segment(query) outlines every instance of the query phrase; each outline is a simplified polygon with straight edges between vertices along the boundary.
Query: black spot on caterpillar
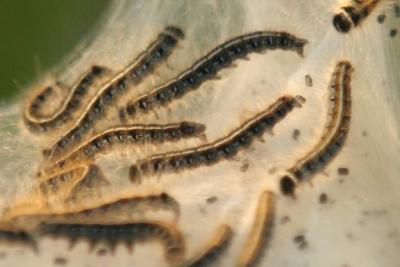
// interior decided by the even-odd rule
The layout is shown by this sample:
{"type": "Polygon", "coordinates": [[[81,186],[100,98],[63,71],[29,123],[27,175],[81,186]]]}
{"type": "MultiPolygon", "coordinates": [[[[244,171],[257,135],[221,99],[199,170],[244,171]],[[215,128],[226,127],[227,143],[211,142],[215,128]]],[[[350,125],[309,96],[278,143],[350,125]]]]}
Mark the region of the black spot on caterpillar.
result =
{"type": "Polygon", "coordinates": [[[124,243],[131,252],[131,250],[133,243],[140,242],[140,243],[151,240],[157,240],[163,243],[165,250],[165,256],[168,261],[175,261],[179,259],[183,256],[185,249],[184,242],[180,233],[174,226],[156,222],[134,222],[136,223],[118,224],[46,224],[41,225],[39,231],[39,235],[44,236],[50,236],[55,238],[64,237],[70,240],[70,248],[72,248],[78,240],[83,239],[89,241],[90,251],[100,242],[105,242],[109,249],[114,252],[117,243],[124,243]]]}
{"type": "Polygon", "coordinates": [[[332,76],[332,80],[329,87],[332,91],[329,97],[331,108],[329,116],[330,117],[325,131],[316,146],[302,158],[298,160],[294,166],[288,170],[288,174],[281,178],[281,190],[283,194],[292,194],[295,188],[295,181],[301,182],[323,168],[328,162],[334,158],[341,149],[345,142],[350,124],[351,112],[351,74],[353,69],[350,63],[346,61],[340,61],[336,66],[335,70],[332,76]]]}
{"type": "Polygon", "coordinates": [[[226,225],[221,225],[217,231],[217,233],[208,243],[205,247],[189,260],[179,266],[186,267],[202,267],[209,266],[215,264],[222,254],[225,253],[229,246],[233,237],[233,233],[230,227],[226,225]]]}
{"type": "Polygon", "coordinates": [[[353,26],[356,27],[360,25],[370,14],[374,10],[381,0],[366,0],[368,1],[357,2],[353,1],[353,4],[340,8],[345,12],[340,12],[334,15],[333,20],[333,24],[335,28],[338,32],[345,33],[349,32],[353,26]]]}
{"type": "Polygon", "coordinates": [[[146,112],[161,105],[165,105],[174,100],[180,98],[185,94],[196,89],[204,82],[215,77],[218,71],[231,65],[234,60],[242,58],[251,53],[277,49],[290,50],[296,51],[299,55],[303,55],[303,49],[307,41],[303,39],[298,38],[291,34],[284,32],[263,31],[261,32],[256,32],[240,36],[230,40],[217,47],[195,63],[190,68],[171,80],[147,93],[128,103],[126,110],[128,115],[133,116],[139,112],[146,112]]]}
{"type": "Polygon", "coordinates": [[[275,201],[273,193],[268,191],[264,191],[259,199],[256,210],[255,217],[251,231],[249,236],[246,241],[240,254],[237,266],[240,267],[246,267],[255,266],[265,252],[271,239],[271,235],[274,222],[274,215],[275,201]]]}
{"type": "Polygon", "coordinates": [[[240,150],[250,145],[255,138],[261,136],[266,130],[270,129],[287,115],[294,107],[299,105],[296,99],[290,96],[283,96],[265,110],[248,120],[241,126],[229,134],[225,137],[208,144],[194,148],[162,154],[156,155],[139,162],[130,168],[130,179],[137,181],[142,174],[158,173],[172,171],[179,171],[185,169],[198,167],[202,165],[209,165],[217,163],[220,159],[227,159],[232,157],[237,154],[240,150]]]}
{"type": "Polygon", "coordinates": [[[124,108],[120,108],[118,111],[118,115],[120,120],[120,122],[125,124],[127,120],[127,118],[124,108]]]}
{"type": "Polygon", "coordinates": [[[96,154],[101,153],[106,153],[108,149],[117,144],[142,144],[152,142],[150,143],[160,144],[164,142],[169,142],[176,141],[182,138],[189,138],[197,136],[203,133],[205,129],[204,125],[191,122],[183,122],[179,123],[160,125],[144,125],[140,124],[129,126],[118,127],[109,129],[97,135],[84,143],[67,155],[53,164],[48,166],[44,171],[45,175],[50,175],[59,169],[70,168],[77,164],[94,160],[96,154]]]}
{"type": "Polygon", "coordinates": [[[106,68],[99,66],[93,66],[89,71],[82,76],[77,84],[73,86],[58,110],[54,114],[47,116],[40,114],[41,107],[51,95],[54,89],[50,87],[45,88],[41,93],[36,96],[25,111],[24,116],[24,121],[32,131],[47,131],[58,127],[72,118],[72,114],[76,112],[81,106],[81,100],[87,93],[90,87],[100,78],[106,73],[106,68]]]}
{"type": "Polygon", "coordinates": [[[27,232],[20,230],[0,230],[0,242],[4,242],[10,244],[18,244],[29,247],[30,248],[35,252],[37,253],[38,252],[38,248],[36,240],[29,234],[27,232]]]}
{"type": "Polygon", "coordinates": [[[140,54],[138,58],[102,88],[89,104],[87,108],[72,128],[55,142],[47,154],[51,157],[56,157],[63,151],[72,144],[79,142],[84,134],[89,130],[96,120],[100,118],[104,112],[105,108],[126,92],[127,88],[130,84],[138,84],[158,66],[161,62],[166,60],[176,46],[179,39],[183,37],[183,33],[178,28],[172,27],[168,27],[163,33],[159,34],[158,39],[147,48],[144,52],[140,54]]]}

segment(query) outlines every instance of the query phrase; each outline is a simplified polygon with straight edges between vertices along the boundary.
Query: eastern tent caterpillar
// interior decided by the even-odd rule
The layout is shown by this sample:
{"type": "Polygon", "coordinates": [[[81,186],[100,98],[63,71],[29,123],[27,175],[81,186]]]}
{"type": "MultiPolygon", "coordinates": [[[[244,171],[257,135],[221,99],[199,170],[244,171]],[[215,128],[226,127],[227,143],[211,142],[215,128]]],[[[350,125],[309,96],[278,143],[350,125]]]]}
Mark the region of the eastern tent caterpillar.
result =
{"type": "Polygon", "coordinates": [[[174,171],[197,167],[203,165],[209,165],[214,164],[220,160],[230,158],[237,154],[242,149],[250,145],[254,138],[262,135],[266,130],[270,129],[287,115],[295,106],[300,106],[295,97],[288,96],[281,97],[265,110],[248,120],[239,127],[230,133],[225,137],[208,144],[189,149],[168,153],[156,155],[139,162],[130,168],[130,179],[136,181],[138,176],[142,174],[155,173],[174,171]]]}
{"type": "Polygon", "coordinates": [[[272,50],[276,49],[291,50],[296,51],[299,55],[303,55],[303,49],[307,41],[303,39],[298,38],[291,34],[284,32],[263,31],[261,32],[256,32],[240,36],[230,40],[217,47],[195,63],[190,68],[173,79],[147,93],[128,103],[126,110],[128,115],[133,116],[138,112],[145,112],[158,106],[167,104],[175,99],[181,98],[183,95],[197,88],[207,80],[212,79],[222,69],[231,65],[234,60],[242,58],[251,53],[255,52],[259,53],[269,49],[272,50]]]}
{"type": "Polygon", "coordinates": [[[0,230],[0,241],[10,243],[12,243],[24,245],[30,247],[33,251],[37,253],[38,251],[37,243],[35,239],[29,234],[26,232],[21,230],[17,231],[5,230],[0,230]]]}
{"type": "Polygon", "coordinates": [[[140,124],[129,126],[124,126],[112,128],[98,134],[78,147],[73,151],[61,159],[50,165],[44,170],[45,175],[50,175],[55,171],[65,168],[70,168],[77,164],[87,163],[93,160],[96,154],[101,153],[105,153],[113,146],[119,144],[135,144],[152,143],[159,144],[165,142],[169,142],[176,141],[182,138],[189,138],[197,136],[204,132],[205,127],[204,125],[191,122],[180,122],[182,123],[177,123],[161,125],[146,125],[140,124]]]}
{"type": "Polygon", "coordinates": [[[230,244],[231,240],[233,236],[233,233],[230,227],[226,225],[223,225],[218,228],[217,232],[207,244],[207,245],[198,252],[194,257],[183,264],[182,267],[201,267],[208,266],[215,263],[221,255],[226,251],[230,244]]]}
{"type": "Polygon", "coordinates": [[[345,143],[350,124],[351,114],[351,76],[353,69],[350,63],[346,61],[340,61],[336,65],[329,88],[332,91],[329,97],[330,107],[329,121],[324,132],[316,146],[309,152],[295,163],[293,167],[288,170],[288,174],[281,178],[280,186],[282,193],[288,195],[293,194],[295,187],[295,181],[301,182],[322,169],[327,163],[335,157],[345,143]]]}
{"type": "Polygon", "coordinates": [[[96,96],[92,99],[87,108],[78,120],[76,124],[66,133],[58,139],[48,152],[48,156],[53,157],[57,156],[74,142],[79,142],[83,135],[89,130],[96,120],[100,118],[104,111],[105,107],[109,105],[126,92],[128,86],[138,84],[148,75],[152,72],[154,68],[169,57],[176,45],[179,39],[183,38],[183,34],[180,29],[173,27],[168,27],[163,33],[159,34],[158,39],[147,48],[144,52],[139,55],[137,59],[108,83],[100,89],[96,96]]]}
{"type": "Polygon", "coordinates": [[[273,226],[274,218],[274,213],[275,201],[273,193],[268,191],[264,191],[259,199],[252,228],[249,236],[244,245],[239,258],[237,265],[239,267],[244,267],[255,266],[255,265],[268,245],[271,235],[273,226]]]}
{"type": "Polygon", "coordinates": [[[105,67],[97,66],[93,66],[90,70],[81,77],[78,83],[74,85],[62,103],[60,108],[52,115],[44,115],[40,113],[41,107],[47,99],[51,95],[54,88],[50,87],[45,88],[42,92],[35,97],[25,111],[23,117],[24,121],[32,131],[47,131],[59,126],[72,118],[72,116],[81,106],[81,100],[87,93],[89,89],[96,81],[98,79],[103,76],[106,71],[105,67]]]}
{"type": "Polygon", "coordinates": [[[381,0],[367,0],[365,1],[353,1],[353,4],[340,8],[345,12],[340,12],[333,17],[333,24],[335,28],[338,32],[344,33],[348,33],[352,27],[356,27],[360,25],[369,15],[376,7],[379,4],[381,0]]]}
{"type": "Polygon", "coordinates": [[[39,236],[64,237],[70,240],[70,245],[71,249],[79,239],[86,239],[89,243],[90,251],[100,242],[105,242],[109,249],[114,252],[117,243],[124,243],[130,251],[134,242],[144,242],[155,239],[163,243],[165,250],[166,259],[169,261],[175,261],[183,256],[185,248],[183,239],[179,231],[173,226],[168,224],[156,222],[133,222],[135,223],[117,224],[44,224],[40,226],[39,232],[39,236]]]}

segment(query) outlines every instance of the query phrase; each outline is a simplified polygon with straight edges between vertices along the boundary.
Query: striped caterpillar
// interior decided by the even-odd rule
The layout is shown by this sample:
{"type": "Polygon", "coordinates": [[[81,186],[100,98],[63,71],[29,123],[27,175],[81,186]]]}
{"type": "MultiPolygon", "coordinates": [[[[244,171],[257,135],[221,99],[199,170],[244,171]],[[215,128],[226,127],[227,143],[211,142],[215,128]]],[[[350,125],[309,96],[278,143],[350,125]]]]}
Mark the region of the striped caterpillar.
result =
{"type": "Polygon", "coordinates": [[[70,168],[79,164],[88,163],[94,160],[95,155],[99,153],[105,153],[117,144],[136,144],[151,143],[160,144],[164,142],[169,142],[176,141],[182,138],[189,138],[197,136],[204,132],[205,125],[189,122],[180,122],[182,123],[177,123],[161,125],[144,125],[138,124],[130,126],[123,126],[109,129],[98,134],[82,144],[69,154],[46,167],[42,173],[39,173],[39,176],[47,175],[46,177],[66,168],[70,168]]]}
{"type": "Polygon", "coordinates": [[[33,99],[25,111],[23,117],[25,124],[27,124],[30,130],[35,131],[45,131],[52,130],[73,118],[73,114],[76,113],[82,104],[81,99],[85,97],[90,89],[97,81],[103,77],[107,71],[104,67],[98,66],[93,66],[90,70],[81,77],[78,83],[73,86],[66,98],[61,105],[61,106],[53,115],[44,115],[40,113],[42,106],[49,96],[51,96],[54,90],[52,86],[47,87],[33,99]]]}
{"type": "Polygon", "coordinates": [[[197,147],[185,150],[156,155],[141,161],[131,167],[130,172],[130,180],[135,181],[140,180],[140,176],[152,173],[157,173],[173,171],[179,171],[184,169],[193,168],[203,165],[209,165],[214,164],[220,160],[230,158],[237,154],[241,149],[250,145],[253,139],[263,134],[267,129],[271,129],[274,125],[284,118],[295,106],[300,106],[296,98],[289,96],[283,96],[265,110],[248,120],[241,126],[227,135],[227,136],[211,143],[197,147]]]}
{"type": "Polygon", "coordinates": [[[159,240],[164,246],[166,259],[171,262],[182,258],[185,250],[184,242],[180,233],[173,225],[157,222],[145,222],[138,222],[122,224],[65,224],[61,223],[57,224],[44,224],[39,227],[38,232],[38,236],[49,236],[55,238],[64,237],[70,240],[70,247],[72,248],[78,240],[83,239],[87,240],[89,243],[89,249],[91,250],[100,242],[105,242],[111,251],[114,251],[117,244],[120,243],[124,243],[130,252],[132,248],[133,243],[139,242],[140,243],[153,240],[159,240]]]}
{"type": "Polygon", "coordinates": [[[344,61],[337,62],[329,87],[332,91],[329,98],[331,110],[329,116],[329,120],[326,129],[321,138],[314,148],[303,157],[298,160],[287,172],[288,174],[280,179],[280,187],[282,192],[286,195],[290,195],[294,192],[296,182],[302,182],[322,169],[334,158],[341,149],[346,140],[349,128],[351,116],[351,76],[353,69],[350,62],[344,61]]]}
{"type": "Polygon", "coordinates": [[[162,239],[168,249],[169,253],[179,253],[183,247],[183,242],[178,231],[172,226],[168,224],[156,222],[137,222],[137,217],[132,217],[128,214],[152,210],[160,210],[172,212],[175,216],[179,216],[179,206],[178,202],[166,193],[161,193],[147,196],[138,196],[128,197],[92,207],[63,213],[45,213],[42,212],[30,214],[23,213],[19,215],[14,214],[9,214],[8,219],[1,224],[0,236],[0,240],[22,243],[30,246],[37,252],[37,237],[48,235],[57,236],[65,236],[71,238],[71,244],[81,238],[87,238],[93,247],[98,242],[102,240],[108,242],[112,250],[116,242],[124,242],[130,248],[134,239],[145,240],[149,238],[157,238],[162,239]],[[124,234],[132,234],[131,238],[124,234]],[[121,233],[120,237],[117,233],[121,233]]]}
{"type": "Polygon", "coordinates": [[[279,49],[296,51],[299,55],[303,55],[304,46],[308,42],[291,34],[284,32],[263,31],[261,32],[256,32],[240,36],[230,40],[217,47],[195,63],[190,68],[171,80],[147,93],[128,103],[126,110],[127,115],[133,116],[140,112],[146,112],[161,105],[165,105],[175,99],[181,98],[183,95],[199,87],[201,84],[217,75],[218,71],[231,65],[234,60],[242,58],[253,52],[259,53],[265,51],[279,49]]]}

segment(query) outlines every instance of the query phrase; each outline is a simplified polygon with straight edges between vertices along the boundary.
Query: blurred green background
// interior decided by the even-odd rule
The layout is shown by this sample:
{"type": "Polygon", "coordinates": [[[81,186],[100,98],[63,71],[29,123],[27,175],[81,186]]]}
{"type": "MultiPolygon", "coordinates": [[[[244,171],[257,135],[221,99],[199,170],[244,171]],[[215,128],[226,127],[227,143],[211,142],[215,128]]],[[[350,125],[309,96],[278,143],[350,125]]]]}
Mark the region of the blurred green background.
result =
{"type": "Polygon", "coordinates": [[[0,103],[8,100],[20,92],[22,88],[28,84],[42,73],[56,64],[66,56],[92,28],[100,17],[110,0],[35,0],[31,1],[13,0],[0,0],[0,96],[0,103]]]}

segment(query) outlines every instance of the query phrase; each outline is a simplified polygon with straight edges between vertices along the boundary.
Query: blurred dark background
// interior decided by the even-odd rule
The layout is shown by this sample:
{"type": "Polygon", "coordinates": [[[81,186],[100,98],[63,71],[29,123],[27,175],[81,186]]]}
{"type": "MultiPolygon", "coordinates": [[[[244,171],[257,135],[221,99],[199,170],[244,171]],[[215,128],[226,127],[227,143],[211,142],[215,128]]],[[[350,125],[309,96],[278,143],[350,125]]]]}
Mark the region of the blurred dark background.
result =
{"type": "Polygon", "coordinates": [[[110,0],[37,0],[32,1],[4,0],[0,0],[0,102],[11,99],[25,86],[42,73],[56,64],[66,56],[92,28],[98,20],[110,1],[110,0]]]}

